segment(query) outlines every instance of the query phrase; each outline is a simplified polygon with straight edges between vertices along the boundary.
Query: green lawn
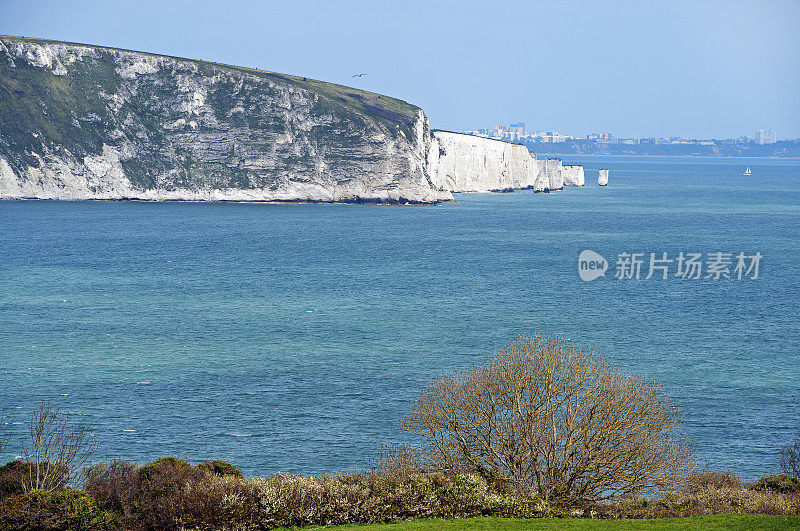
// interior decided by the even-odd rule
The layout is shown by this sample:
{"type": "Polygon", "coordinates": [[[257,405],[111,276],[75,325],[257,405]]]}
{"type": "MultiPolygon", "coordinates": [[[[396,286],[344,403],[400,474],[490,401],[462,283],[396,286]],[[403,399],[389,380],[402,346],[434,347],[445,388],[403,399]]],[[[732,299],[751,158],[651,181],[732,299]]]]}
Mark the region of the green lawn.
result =
{"type": "Polygon", "coordinates": [[[627,530],[668,529],[800,529],[800,516],[783,516],[738,514],[680,518],[669,518],[642,520],[633,519],[621,520],[607,520],[579,518],[508,519],[504,518],[478,518],[443,520],[439,519],[421,520],[403,523],[360,526],[339,526],[324,529],[371,531],[416,531],[439,530],[453,531],[468,530],[545,530],[549,529],[590,530],[623,529],[627,530]]]}

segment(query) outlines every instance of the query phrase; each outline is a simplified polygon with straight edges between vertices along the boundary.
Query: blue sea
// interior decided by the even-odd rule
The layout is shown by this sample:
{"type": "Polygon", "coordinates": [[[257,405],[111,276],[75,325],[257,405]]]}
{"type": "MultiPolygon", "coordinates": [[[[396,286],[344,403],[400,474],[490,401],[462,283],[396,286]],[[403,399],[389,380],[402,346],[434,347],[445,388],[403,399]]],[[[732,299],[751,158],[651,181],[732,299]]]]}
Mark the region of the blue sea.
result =
{"type": "Polygon", "coordinates": [[[684,431],[694,442],[698,463],[752,479],[777,469],[777,451],[800,431],[800,160],[745,159],[570,157],[586,167],[587,187],[554,193],[462,194],[453,203],[434,206],[401,206],[104,202],[0,202],[0,404],[11,443],[0,458],[4,462],[20,454],[26,421],[36,403],[46,398],[91,430],[98,444],[97,460],[119,457],[142,462],[164,455],[227,459],[253,475],[337,471],[361,466],[381,445],[410,439],[397,424],[426,382],[445,371],[467,368],[519,334],[553,334],[596,349],[631,374],[661,382],[684,416],[684,431]],[[680,253],[732,253],[731,279],[688,279],[658,274],[646,280],[651,252],[675,260],[680,253]],[[608,260],[606,276],[587,283],[578,278],[577,257],[586,248],[608,260]],[[620,253],[643,253],[641,279],[614,279],[620,253]],[[735,278],[737,254],[761,255],[758,278],[735,278]],[[596,186],[599,167],[611,168],[609,187],[596,186]]]}

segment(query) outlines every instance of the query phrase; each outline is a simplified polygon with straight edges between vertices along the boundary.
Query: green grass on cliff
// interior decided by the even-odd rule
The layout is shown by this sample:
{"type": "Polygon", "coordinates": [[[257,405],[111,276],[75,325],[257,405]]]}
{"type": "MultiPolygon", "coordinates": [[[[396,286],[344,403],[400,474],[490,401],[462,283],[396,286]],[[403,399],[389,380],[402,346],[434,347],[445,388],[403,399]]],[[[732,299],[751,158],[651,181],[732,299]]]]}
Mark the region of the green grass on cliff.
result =
{"type": "Polygon", "coordinates": [[[211,62],[86,44],[0,35],[0,40],[10,45],[21,42],[45,45],[60,44],[90,48],[98,52],[94,58],[77,61],[67,66],[66,75],[56,75],[51,69],[32,66],[25,60],[16,60],[14,66],[0,58],[0,154],[18,174],[37,167],[50,155],[81,160],[84,156],[101,154],[104,144],[115,145],[123,136],[134,148],[135,156],[120,161],[133,186],[142,189],[165,187],[262,188],[274,185],[278,176],[291,173],[292,168],[308,168],[314,166],[310,151],[282,152],[274,175],[202,160],[171,137],[183,131],[164,128],[179,119],[190,120],[190,114],[173,103],[179,93],[178,78],[166,68],[137,80],[134,91],[130,91],[131,82],[120,76],[115,52],[171,59],[196,69],[198,77],[216,77],[207,94],[206,104],[213,112],[221,127],[211,129],[201,122],[193,132],[216,132],[237,129],[288,135],[301,139],[308,145],[326,146],[326,160],[333,165],[370,161],[364,133],[378,130],[396,138],[402,135],[413,142],[413,128],[419,109],[401,100],[354,88],[304,77],[211,62]],[[284,96],[290,90],[304,93],[309,101],[309,113],[318,119],[312,128],[302,130],[270,103],[284,96]],[[248,112],[231,112],[242,104],[248,112]],[[120,92],[123,96],[118,103],[112,103],[120,92]]]}
{"type": "Polygon", "coordinates": [[[216,68],[229,69],[283,81],[318,94],[334,103],[368,116],[386,125],[391,130],[403,130],[408,137],[413,133],[412,127],[417,115],[419,108],[402,100],[356,88],[294,75],[278,73],[267,70],[230,65],[215,62],[164,55],[147,52],[87,44],[26,37],[0,35],[0,39],[22,41],[43,44],[64,44],[90,47],[105,50],[130,52],[185,61],[216,68]]]}

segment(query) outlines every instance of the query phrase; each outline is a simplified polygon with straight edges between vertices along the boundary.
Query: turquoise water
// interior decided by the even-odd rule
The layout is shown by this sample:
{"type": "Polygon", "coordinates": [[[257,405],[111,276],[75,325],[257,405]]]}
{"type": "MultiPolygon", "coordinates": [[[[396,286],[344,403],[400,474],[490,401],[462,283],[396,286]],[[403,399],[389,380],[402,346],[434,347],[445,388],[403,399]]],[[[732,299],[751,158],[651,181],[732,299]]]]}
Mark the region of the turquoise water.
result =
{"type": "Polygon", "coordinates": [[[742,160],[573,157],[586,165],[589,182],[601,165],[612,168],[609,188],[588,187],[549,194],[519,193],[458,196],[456,203],[430,207],[102,202],[0,202],[0,405],[14,434],[2,462],[19,454],[23,424],[37,400],[48,398],[93,430],[99,444],[99,458],[122,457],[142,462],[163,455],[228,459],[252,474],[334,471],[360,466],[380,444],[406,438],[397,423],[424,382],[445,370],[465,367],[520,333],[556,334],[597,348],[632,374],[658,379],[685,414],[685,432],[694,440],[699,463],[755,477],[776,468],[778,447],[800,430],[800,281],[800,160],[742,160]],[[758,280],[613,280],[613,263],[620,252],[668,252],[671,257],[682,251],[763,253],[758,280]],[[612,263],[606,278],[584,283],[577,276],[577,256],[582,249],[595,249],[612,263]],[[748,163],[754,175],[740,175],[748,163]]]}

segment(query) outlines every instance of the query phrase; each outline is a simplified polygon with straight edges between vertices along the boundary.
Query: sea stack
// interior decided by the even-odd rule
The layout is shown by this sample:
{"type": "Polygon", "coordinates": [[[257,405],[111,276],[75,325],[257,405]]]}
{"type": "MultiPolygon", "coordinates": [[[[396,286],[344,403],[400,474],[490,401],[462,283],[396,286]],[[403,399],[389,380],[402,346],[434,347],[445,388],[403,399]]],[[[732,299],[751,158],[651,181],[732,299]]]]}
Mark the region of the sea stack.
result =
{"type": "Polygon", "coordinates": [[[562,165],[562,172],[564,176],[564,186],[576,186],[580,187],[584,186],[584,170],[583,166],[577,165],[562,165]]]}
{"type": "Polygon", "coordinates": [[[601,186],[607,186],[608,182],[609,169],[605,168],[604,168],[599,169],[598,185],[601,186]]]}

